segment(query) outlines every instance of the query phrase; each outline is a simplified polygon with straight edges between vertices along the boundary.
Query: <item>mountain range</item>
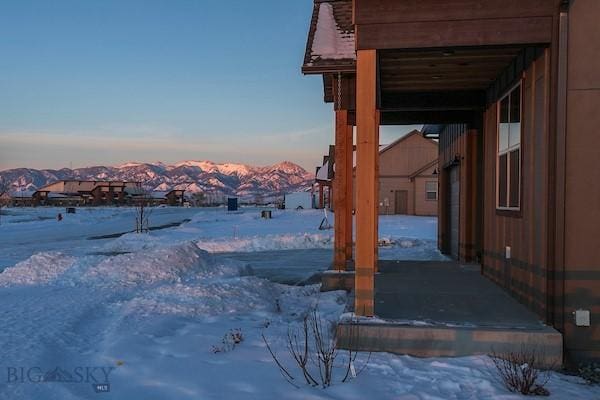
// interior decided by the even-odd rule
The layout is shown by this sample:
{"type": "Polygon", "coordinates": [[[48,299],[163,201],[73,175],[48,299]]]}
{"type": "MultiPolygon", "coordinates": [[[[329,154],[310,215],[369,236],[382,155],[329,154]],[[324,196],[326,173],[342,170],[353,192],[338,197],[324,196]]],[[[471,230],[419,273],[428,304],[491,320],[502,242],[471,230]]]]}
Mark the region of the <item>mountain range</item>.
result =
{"type": "Polygon", "coordinates": [[[10,191],[32,191],[57,180],[100,180],[141,182],[147,190],[160,191],[175,189],[184,189],[188,192],[198,192],[219,195],[233,195],[248,199],[252,199],[258,197],[269,198],[291,192],[309,190],[315,176],[294,163],[287,161],[269,166],[261,167],[232,163],[216,163],[209,161],[185,161],[172,165],[160,163],[142,163],[132,162],[117,166],[97,166],[73,169],[65,168],[57,170],[47,169],[40,170],[27,168],[20,168],[0,171],[0,178],[11,186],[10,191]]]}

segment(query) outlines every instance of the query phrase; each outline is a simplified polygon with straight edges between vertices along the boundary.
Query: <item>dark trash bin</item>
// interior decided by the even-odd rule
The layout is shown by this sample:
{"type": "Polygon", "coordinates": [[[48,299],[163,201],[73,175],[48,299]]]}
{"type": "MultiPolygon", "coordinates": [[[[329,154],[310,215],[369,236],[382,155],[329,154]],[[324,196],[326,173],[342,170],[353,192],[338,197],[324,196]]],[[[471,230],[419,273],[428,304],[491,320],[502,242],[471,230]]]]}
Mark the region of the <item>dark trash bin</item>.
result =
{"type": "Polygon", "coordinates": [[[272,217],[272,211],[270,210],[265,210],[261,211],[261,218],[266,219],[271,219],[272,217]]]}
{"type": "Polygon", "coordinates": [[[238,209],[238,199],[236,198],[228,198],[228,211],[237,211],[238,209]]]}

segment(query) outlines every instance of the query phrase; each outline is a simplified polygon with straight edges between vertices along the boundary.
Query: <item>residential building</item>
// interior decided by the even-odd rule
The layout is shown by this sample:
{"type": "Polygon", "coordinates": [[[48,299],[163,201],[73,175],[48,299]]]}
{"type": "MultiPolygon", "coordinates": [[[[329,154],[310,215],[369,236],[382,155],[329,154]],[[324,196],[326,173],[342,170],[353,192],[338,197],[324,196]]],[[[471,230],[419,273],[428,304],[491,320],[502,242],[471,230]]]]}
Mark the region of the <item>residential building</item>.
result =
{"type": "Polygon", "coordinates": [[[304,63],[303,73],[322,75],[325,101],[334,105],[336,125],[336,174],[334,182],[334,202],[336,206],[336,268],[343,271],[351,259],[355,266],[355,313],[367,317],[375,315],[375,273],[378,269],[378,172],[382,162],[378,150],[380,125],[426,124],[424,134],[439,139],[439,248],[458,262],[477,262],[483,275],[498,284],[529,309],[547,326],[561,334],[567,363],[600,359],[600,216],[600,168],[596,160],[600,138],[591,127],[600,125],[600,2],[596,0],[438,0],[403,1],[387,0],[315,0],[304,63]],[[350,211],[352,207],[352,171],[353,127],[356,126],[356,228],[350,211]],[[356,248],[349,239],[356,232],[356,248]]]}

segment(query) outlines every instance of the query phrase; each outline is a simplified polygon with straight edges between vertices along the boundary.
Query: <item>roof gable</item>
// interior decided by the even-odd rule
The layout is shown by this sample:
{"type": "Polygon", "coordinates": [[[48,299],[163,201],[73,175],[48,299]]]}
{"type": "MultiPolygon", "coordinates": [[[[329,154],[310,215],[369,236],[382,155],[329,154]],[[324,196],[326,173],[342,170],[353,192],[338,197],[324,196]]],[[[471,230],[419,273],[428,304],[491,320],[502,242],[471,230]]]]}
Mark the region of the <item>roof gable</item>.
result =
{"type": "Polygon", "coordinates": [[[391,149],[412,137],[417,136],[423,139],[424,143],[428,143],[427,142],[436,147],[438,146],[438,143],[430,139],[424,137],[420,131],[418,130],[414,130],[399,138],[382,149],[380,151],[380,155],[391,149]]]}

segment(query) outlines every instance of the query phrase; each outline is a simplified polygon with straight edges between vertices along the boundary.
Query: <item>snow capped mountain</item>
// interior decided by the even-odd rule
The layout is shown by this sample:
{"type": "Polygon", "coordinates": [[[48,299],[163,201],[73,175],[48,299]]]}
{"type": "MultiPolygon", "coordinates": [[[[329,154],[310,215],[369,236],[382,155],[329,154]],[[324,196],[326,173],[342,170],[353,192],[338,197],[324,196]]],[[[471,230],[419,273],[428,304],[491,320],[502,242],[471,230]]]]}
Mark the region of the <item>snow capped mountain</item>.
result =
{"type": "Polygon", "coordinates": [[[219,195],[234,195],[249,199],[259,196],[265,198],[281,195],[287,192],[307,190],[311,186],[314,176],[296,164],[286,161],[269,166],[259,167],[234,163],[215,163],[211,161],[197,161],[189,160],[170,165],[166,165],[160,162],[152,163],[130,162],[113,167],[99,166],[71,169],[65,168],[58,170],[41,170],[22,168],[0,171],[0,177],[12,185],[11,190],[34,190],[54,181],[67,179],[88,180],[112,180],[139,181],[149,190],[164,191],[177,188],[192,192],[201,192],[219,195]]]}

